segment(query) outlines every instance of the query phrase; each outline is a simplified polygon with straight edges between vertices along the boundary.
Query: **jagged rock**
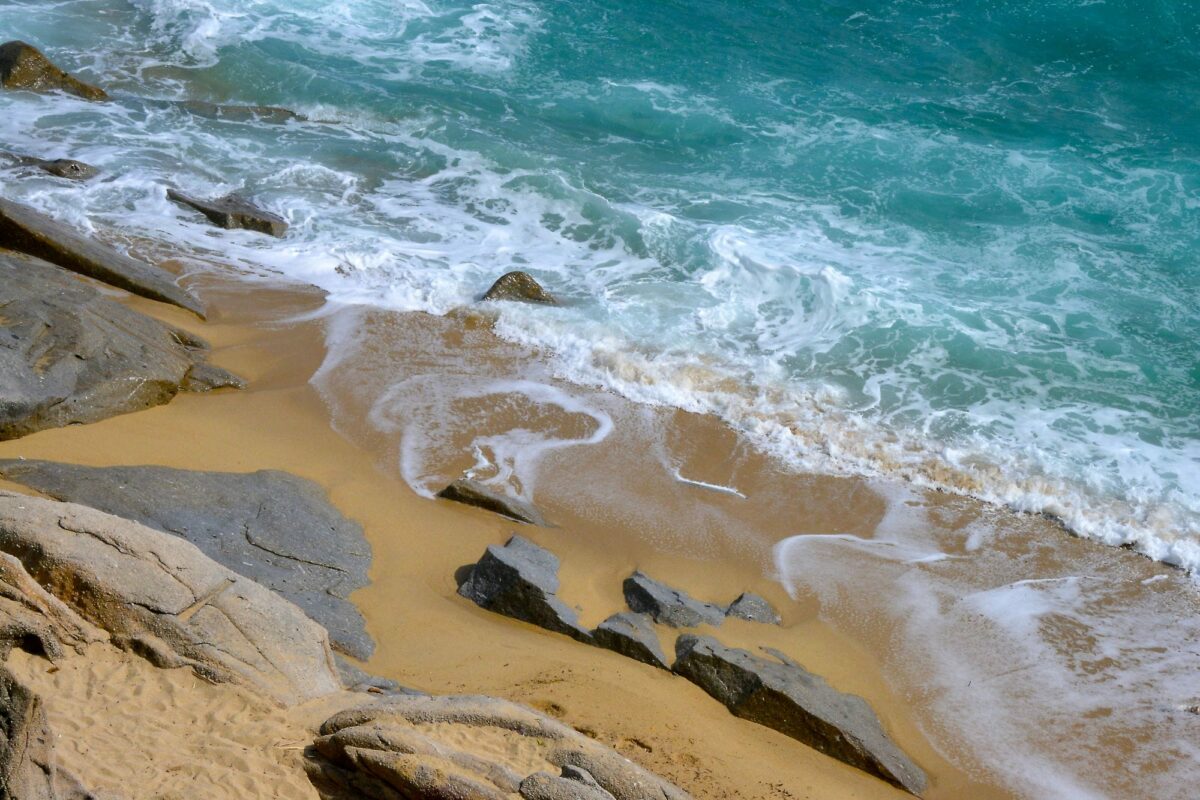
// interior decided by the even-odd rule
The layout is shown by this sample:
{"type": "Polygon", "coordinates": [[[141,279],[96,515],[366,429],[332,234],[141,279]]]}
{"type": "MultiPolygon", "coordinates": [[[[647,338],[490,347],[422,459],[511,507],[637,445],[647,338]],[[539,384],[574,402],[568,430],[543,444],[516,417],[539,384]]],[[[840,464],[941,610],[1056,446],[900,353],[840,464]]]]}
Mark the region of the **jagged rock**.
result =
{"type": "MultiPolygon", "coordinates": [[[[0,250],[0,439],[10,439],[48,428],[89,422],[166,403],[189,384],[189,377],[207,358],[207,344],[195,336],[167,326],[110,299],[57,267],[27,255],[0,250]]],[[[234,385],[241,381],[219,369],[234,385]]]]}
{"type": "Polygon", "coordinates": [[[0,492],[0,550],[16,558],[38,583],[89,622],[109,632],[113,642],[168,666],[189,666],[200,676],[211,681],[238,683],[288,706],[341,690],[325,630],[288,601],[260,585],[217,564],[185,540],[85,506],[0,492]]]}
{"type": "Polygon", "coordinates": [[[0,85],[7,89],[20,89],[39,92],[62,91],[89,100],[103,100],[109,97],[103,89],[79,80],[56,66],[38,49],[22,41],[10,41],[0,46],[0,85]]]}
{"type": "Polygon", "coordinates": [[[624,596],[629,607],[632,611],[648,614],[657,622],[674,627],[694,627],[702,623],[718,627],[725,618],[724,610],[714,605],[696,600],[686,593],[650,578],[640,571],[636,571],[623,582],[624,596]]]}
{"type": "Polygon", "coordinates": [[[497,279],[482,297],[484,301],[497,300],[505,300],[555,305],[559,304],[557,299],[543,288],[534,278],[524,271],[512,271],[497,279]]]}
{"type": "Polygon", "coordinates": [[[758,595],[751,593],[743,593],[727,608],[726,615],[750,621],[778,625],[783,621],[775,608],[765,599],[758,595]]]}
{"type": "Polygon", "coordinates": [[[642,662],[665,669],[670,669],[667,659],[661,648],[658,638],[648,618],[640,613],[620,612],[604,620],[592,633],[593,642],[598,646],[608,649],[642,662]]]}
{"type": "Polygon", "coordinates": [[[68,772],[58,766],[54,746],[55,738],[50,728],[41,698],[18,681],[5,666],[0,665],[0,798],[16,800],[92,800],[92,795],[68,772]]]}
{"type": "Polygon", "coordinates": [[[86,505],[181,537],[198,546],[206,556],[278,593],[295,604],[328,630],[334,648],[365,661],[375,649],[358,609],[347,599],[352,592],[368,584],[371,550],[360,526],[333,508],[320,485],[285,472],[266,470],[250,473],[205,472],[153,466],[109,467],[100,468],[33,460],[0,460],[0,476],[30,487],[56,499],[86,505]]]}
{"type": "Polygon", "coordinates": [[[545,527],[549,526],[538,509],[530,503],[501,494],[476,481],[468,479],[461,479],[452,483],[438,493],[437,497],[489,510],[515,521],[545,527]]]}
{"type": "Polygon", "coordinates": [[[503,798],[519,791],[527,799],[544,789],[562,788],[558,781],[573,784],[576,794],[536,795],[531,797],[570,797],[602,800],[689,800],[685,792],[565,725],[525,707],[494,698],[473,696],[401,697],[335,714],[323,724],[306,769],[324,798],[344,797],[347,790],[372,798],[503,798]],[[534,753],[545,762],[533,775],[545,774],[532,780],[518,761],[505,761],[504,750],[492,746],[480,753],[465,750],[475,731],[486,731],[490,740],[498,736],[511,740],[510,752],[534,753]],[[553,777],[553,768],[576,779],[553,777]]]}
{"type": "Polygon", "coordinates": [[[226,229],[245,229],[283,238],[288,228],[288,223],[283,218],[255,206],[240,195],[232,194],[212,200],[199,199],[170,188],[166,193],[169,199],[197,210],[215,224],[226,229]]]}
{"type": "Polygon", "coordinates": [[[559,560],[553,554],[518,535],[513,535],[503,548],[490,544],[478,563],[471,568],[468,576],[457,592],[483,608],[563,634],[584,642],[591,642],[591,634],[577,622],[577,613],[557,597],[559,560]]]}
{"type": "Polygon", "coordinates": [[[76,180],[88,180],[99,174],[100,170],[83,162],[71,159],[60,159],[46,160],[28,156],[22,156],[10,153],[0,153],[0,157],[6,158],[18,166],[25,166],[39,169],[56,176],[76,180]]]}
{"type": "Polygon", "coordinates": [[[677,639],[674,671],[694,682],[738,716],[771,728],[800,741],[823,753],[918,795],[926,788],[926,778],[922,770],[889,739],[875,713],[863,698],[837,691],[820,678],[790,660],[778,663],[754,656],[747,651],[725,647],[713,638],[684,634],[677,639]]]}
{"type": "Polygon", "coordinates": [[[370,674],[349,661],[342,655],[335,653],[334,658],[336,669],[344,687],[352,691],[375,694],[392,695],[398,694],[407,695],[422,695],[427,693],[406,687],[393,680],[370,674]]]}
{"type": "Polygon", "coordinates": [[[204,306],[189,293],[177,285],[170,274],[155,267],[134,260],[99,242],[89,238],[29,207],[0,198],[0,246],[35,256],[69,270],[147,298],[176,305],[204,317],[204,306]]]}

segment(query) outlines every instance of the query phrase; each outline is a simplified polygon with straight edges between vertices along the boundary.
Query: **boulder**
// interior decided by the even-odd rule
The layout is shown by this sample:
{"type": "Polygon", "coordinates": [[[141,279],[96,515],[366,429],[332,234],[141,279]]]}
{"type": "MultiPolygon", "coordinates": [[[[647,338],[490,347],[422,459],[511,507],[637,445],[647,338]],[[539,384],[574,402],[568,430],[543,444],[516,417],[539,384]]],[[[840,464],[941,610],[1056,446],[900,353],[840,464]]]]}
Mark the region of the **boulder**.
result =
{"type": "Polygon", "coordinates": [[[483,301],[504,300],[555,305],[559,304],[557,299],[543,288],[534,278],[524,271],[512,271],[497,279],[482,297],[483,301]]]}
{"type": "Polygon", "coordinates": [[[670,669],[667,659],[661,648],[657,635],[649,619],[640,613],[620,612],[603,621],[591,634],[594,644],[642,662],[665,669],[670,669]]]}
{"type": "Polygon", "coordinates": [[[779,625],[783,621],[774,607],[765,599],[758,595],[751,593],[743,593],[726,609],[726,616],[762,623],[779,625]]]}
{"type": "Polygon", "coordinates": [[[501,494],[476,481],[468,479],[461,479],[452,483],[438,493],[437,497],[460,503],[475,506],[501,515],[518,522],[545,527],[549,526],[538,509],[526,501],[501,494]]]}
{"type": "Polygon", "coordinates": [[[188,379],[199,368],[222,375],[224,385],[242,386],[240,379],[214,367],[206,368],[207,346],[200,338],[170,327],[110,299],[57,267],[26,255],[0,250],[0,439],[11,439],[47,428],[86,423],[168,402],[182,389],[192,388],[188,379]]]}
{"type": "Polygon", "coordinates": [[[92,800],[92,795],[68,772],[58,766],[54,743],[56,739],[50,728],[44,706],[40,697],[19,682],[6,667],[0,665],[0,798],[16,800],[92,800]]]}
{"type": "Polygon", "coordinates": [[[471,567],[468,575],[459,587],[458,593],[483,608],[563,634],[584,642],[591,643],[591,634],[577,622],[577,613],[557,597],[559,560],[553,554],[518,535],[513,535],[503,547],[489,545],[478,563],[471,567]]]}
{"type": "Polygon", "coordinates": [[[926,778],[922,770],[889,739],[875,713],[863,698],[837,691],[820,678],[790,660],[777,662],[755,656],[747,651],[725,647],[713,638],[684,634],[677,639],[674,671],[695,683],[728,708],[735,715],[777,730],[823,753],[917,795],[925,790],[926,778]]]}
{"type": "Polygon", "coordinates": [[[71,159],[60,159],[46,160],[28,156],[22,156],[10,153],[0,153],[0,157],[6,158],[15,165],[36,168],[56,176],[76,180],[88,180],[98,175],[100,170],[83,162],[71,159]]]}
{"type": "Polygon", "coordinates": [[[394,697],[378,703],[337,713],[323,724],[306,768],[325,798],[345,797],[348,790],[369,798],[506,798],[518,792],[528,800],[544,797],[607,800],[687,800],[687,793],[573,729],[528,708],[496,698],[474,696],[394,697]],[[530,760],[541,763],[531,771],[530,760]]]}
{"type": "Polygon", "coordinates": [[[143,297],[176,305],[204,317],[204,306],[194,297],[176,284],[173,276],[163,270],[134,260],[99,242],[89,238],[29,207],[0,198],[0,247],[27,253],[64,268],[143,297]]]}
{"type": "Polygon", "coordinates": [[[259,208],[238,194],[229,194],[213,200],[199,199],[170,188],[166,193],[169,199],[197,210],[217,226],[227,229],[245,229],[277,237],[283,237],[288,229],[288,223],[281,217],[259,208]]]}
{"type": "Polygon", "coordinates": [[[260,585],[217,564],[188,541],[85,506],[0,492],[0,550],[16,558],[35,581],[90,623],[108,632],[116,645],[144,656],[160,667],[187,666],[208,681],[237,683],[287,706],[342,690],[325,630],[288,601],[260,585]]]}
{"type": "Polygon", "coordinates": [[[61,91],[88,100],[104,100],[109,97],[104,90],[79,80],[56,66],[38,49],[22,41],[10,41],[0,46],[0,85],[7,89],[18,89],[39,92],[61,91]]]}
{"type": "Polygon", "coordinates": [[[673,627],[694,627],[703,623],[718,627],[725,618],[724,610],[712,604],[696,600],[686,593],[650,578],[640,571],[635,571],[623,584],[624,595],[629,608],[634,611],[647,614],[657,622],[673,627]]]}

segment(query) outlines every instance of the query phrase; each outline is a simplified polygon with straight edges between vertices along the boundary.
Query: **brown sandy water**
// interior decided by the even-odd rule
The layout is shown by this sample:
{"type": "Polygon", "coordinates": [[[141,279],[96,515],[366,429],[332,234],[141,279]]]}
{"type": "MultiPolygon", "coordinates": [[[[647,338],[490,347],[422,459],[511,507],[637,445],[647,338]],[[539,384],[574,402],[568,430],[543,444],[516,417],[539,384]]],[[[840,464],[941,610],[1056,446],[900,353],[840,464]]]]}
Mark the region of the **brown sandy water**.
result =
{"type": "Polygon", "coordinates": [[[96,465],[150,463],[213,470],[285,469],[323,484],[340,510],[362,523],[374,550],[373,585],[354,595],[379,646],[370,669],[429,692],[489,692],[546,710],[705,798],[900,797],[902,793],[774,732],[737,718],[682,678],[478,609],[455,594],[454,572],[517,529],[561,557],[562,595],[591,625],[623,607],[620,582],[635,568],[716,603],[750,589],[771,599],[783,612],[782,628],[730,620],[713,633],[728,645],[778,648],[840,688],[867,697],[896,741],[931,775],[930,798],[1038,796],[1038,787],[1073,789],[1058,767],[1065,761],[1115,797],[1176,796],[1162,791],[1200,737],[1200,718],[1180,709],[1196,699],[1178,676],[1200,665],[1195,588],[1182,574],[1140,557],[1070,537],[1049,520],[1004,512],[969,500],[859,479],[797,474],[761,455],[716,419],[635,405],[597,389],[558,383],[541,357],[495,338],[486,314],[466,312],[444,318],[349,308],[323,313],[320,294],[302,287],[243,283],[212,273],[193,282],[214,312],[206,324],[158,304],[129,300],[139,308],[211,339],[216,362],[248,378],[248,391],[186,396],[150,411],[0,443],[0,457],[49,458],[96,465]],[[557,527],[517,526],[486,513],[423,497],[474,465],[481,478],[500,476],[535,500],[557,527]],[[1106,624],[1123,613],[1180,625],[1175,632],[1108,642],[1106,624]],[[1048,683],[1059,660],[1074,674],[1095,677],[1094,693],[1058,708],[1046,708],[1045,698],[1076,691],[1048,683]],[[690,481],[735,488],[738,495],[682,481],[690,481]],[[993,714],[999,700],[1016,711],[993,714]]]}

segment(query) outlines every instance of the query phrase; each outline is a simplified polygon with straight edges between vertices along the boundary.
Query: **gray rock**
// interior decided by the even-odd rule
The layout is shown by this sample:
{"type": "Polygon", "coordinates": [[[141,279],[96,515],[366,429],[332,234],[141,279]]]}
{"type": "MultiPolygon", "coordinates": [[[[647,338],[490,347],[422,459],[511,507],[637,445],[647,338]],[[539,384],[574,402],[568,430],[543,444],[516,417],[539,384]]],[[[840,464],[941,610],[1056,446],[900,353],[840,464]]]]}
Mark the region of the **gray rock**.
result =
{"type": "Polygon", "coordinates": [[[674,671],[695,683],[727,707],[735,715],[771,728],[800,741],[823,753],[918,795],[926,788],[926,778],[922,770],[888,738],[876,714],[863,698],[835,690],[822,679],[794,663],[778,663],[754,656],[746,651],[725,647],[713,638],[684,634],[677,639],[674,671]]]}
{"type": "MultiPolygon", "coordinates": [[[[10,439],[48,428],[91,422],[165,403],[189,385],[189,377],[207,358],[207,345],[196,337],[163,324],[110,299],[57,267],[26,255],[0,250],[0,439],[10,439]]],[[[226,383],[239,384],[240,380],[214,367],[205,372],[227,375],[226,383]]]]}
{"type": "Polygon", "coordinates": [[[304,121],[304,117],[286,108],[256,105],[252,106],[220,104],[201,101],[191,100],[187,101],[158,101],[167,104],[174,105],[188,112],[205,118],[238,122],[263,122],[275,124],[281,124],[293,121],[304,121]]]}
{"type": "Polygon", "coordinates": [[[598,646],[608,649],[642,662],[665,669],[670,669],[667,659],[661,648],[658,638],[648,618],[644,615],[628,612],[620,612],[603,621],[592,633],[593,642],[598,646]]]}
{"type": "Polygon", "coordinates": [[[459,586],[458,593],[485,609],[537,625],[551,631],[565,634],[580,641],[591,643],[591,634],[577,622],[577,613],[560,600],[556,594],[559,584],[557,573],[559,562],[553,554],[518,535],[513,535],[503,547],[489,545],[479,562],[472,567],[466,580],[459,586]]]}
{"type": "Polygon", "coordinates": [[[0,198],[0,247],[27,253],[64,268],[143,297],[176,305],[204,317],[204,306],[194,297],[176,284],[173,276],[163,270],[134,260],[99,242],[89,238],[31,208],[0,198]]]}
{"type": "Polygon", "coordinates": [[[86,505],[186,539],[218,563],[279,593],[327,629],[334,648],[361,660],[369,659],[375,648],[359,610],[346,598],[354,591],[368,584],[371,551],[360,526],[333,508],[319,484],[284,472],[267,470],[250,473],[229,473],[182,470],[156,466],[92,467],[33,460],[0,460],[0,477],[28,486],[56,499],[86,505]]]}
{"type": "Polygon", "coordinates": [[[370,674],[349,661],[342,655],[335,653],[334,658],[335,666],[344,687],[352,691],[375,694],[390,695],[423,695],[427,693],[405,687],[393,680],[370,674]]]}
{"type": "Polygon", "coordinates": [[[765,599],[758,595],[751,593],[743,593],[727,608],[726,615],[750,621],[778,625],[783,621],[775,608],[765,599]]]}
{"type": "Polygon", "coordinates": [[[24,166],[36,168],[56,176],[76,180],[88,180],[99,174],[100,170],[83,162],[71,159],[60,159],[46,160],[28,156],[23,156],[10,153],[0,153],[0,157],[6,158],[18,166],[24,166]]]}
{"type": "Polygon", "coordinates": [[[547,527],[548,524],[537,508],[528,502],[501,494],[476,481],[468,479],[461,479],[454,482],[437,494],[439,498],[474,506],[496,513],[518,522],[547,527]]]}
{"type": "Polygon", "coordinates": [[[504,300],[554,305],[558,305],[557,299],[543,288],[534,278],[524,271],[512,271],[497,279],[482,297],[483,301],[504,300]]]}
{"type": "Polygon", "coordinates": [[[341,691],[326,631],[294,605],[268,589],[217,564],[185,540],[85,506],[0,492],[0,551],[15,557],[39,584],[90,623],[110,633],[113,643],[147,656],[160,666],[188,666],[206,680],[239,684],[287,706],[341,691]]]}
{"type": "Polygon", "coordinates": [[[40,697],[17,681],[6,667],[0,665],[0,798],[16,800],[91,800],[92,796],[70,773],[58,766],[54,747],[55,737],[50,728],[43,703],[40,697]]]}
{"type": "Polygon", "coordinates": [[[613,795],[602,788],[593,781],[591,784],[585,783],[561,776],[554,776],[544,772],[538,772],[529,776],[520,784],[519,793],[524,800],[614,800],[613,795]]]}
{"type": "Polygon", "coordinates": [[[7,89],[16,89],[40,92],[60,91],[89,100],[103,100],[108,98],[107,93],[98,87],[86,83],[65,72],[49,61],[40,50],[22,41],[10,41],[0,46],[0,85],[7,89]]]}
{"type": "Polygon", "coordinates": [[[288,228],[288,223],[281,217],[259,208],[237,194],[231,194],[212,200],[199,199],[170,188],[166,193],[169,199],[197,210],[217,226],[227,229],[245,229],[277,237],[284,237],[288,228]]]}
{"type": "Polygon", "coordinates": [[[634,611],[647,614],[657,622],[674,627],[694,627],[703,623],[718,627],[725,618],[724,610],[714,605],[696,600],[686,593],[650,578],[640,571],[635,571],[623,584],[624,595],[629,608],[634,611]]]}

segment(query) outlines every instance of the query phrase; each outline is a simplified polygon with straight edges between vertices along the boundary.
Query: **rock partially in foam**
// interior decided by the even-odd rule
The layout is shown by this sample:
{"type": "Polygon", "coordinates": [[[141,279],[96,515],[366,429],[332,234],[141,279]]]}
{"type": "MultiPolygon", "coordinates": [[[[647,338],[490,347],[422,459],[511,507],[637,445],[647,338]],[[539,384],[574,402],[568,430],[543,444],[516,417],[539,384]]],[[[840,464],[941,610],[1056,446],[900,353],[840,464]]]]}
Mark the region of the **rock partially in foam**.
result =
{"type": "Polygon", "coordinates": [[[226,229],[245,229],[281,238],[286,234],[288,223],[281,217],[258,207],[235,192],[216,199],[208,200],[194,197],[174,189],[168,189],[167,194],[168,198],[180,204],[188,206],[198,211],[215,224],[226,229]]]}
{"type": "Polygon", "coordinates": [[[88,100],[108,100],[108,94],[99,87],[83,82],[53,64],[40,50],[22,41],[10,41],[0,46],[0,83],[4,88],[43,92],[61,91],[88,100]]]}
{"type": "Polygon", "coordinates": [[[482,297],[483,301],[504,300],[553,305],[558,305],[558,300],[541,286],[531,275],[522,271],[512,271],[497,279],[482,297]]]}
{"type": "Polygon", "coordinates": [[[438,493],[437,497],[460,503],[475,506],[501,515],[518,522],[547,527],[548,523],[537,508],[527,501],[501,494],[476,481],[468,479],[461,479],[452,483],[438,493]]]}

